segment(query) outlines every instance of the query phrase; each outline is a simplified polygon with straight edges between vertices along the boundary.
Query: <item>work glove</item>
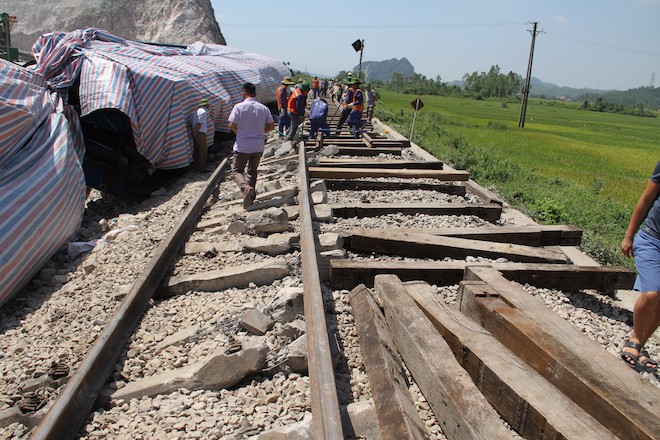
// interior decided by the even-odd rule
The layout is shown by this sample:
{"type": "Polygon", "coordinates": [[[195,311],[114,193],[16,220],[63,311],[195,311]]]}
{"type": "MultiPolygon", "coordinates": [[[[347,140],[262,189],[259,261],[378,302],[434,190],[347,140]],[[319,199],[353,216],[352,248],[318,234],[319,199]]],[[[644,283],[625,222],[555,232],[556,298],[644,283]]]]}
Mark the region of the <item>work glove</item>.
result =
{"type": "Polygon", "coordinates": [[[352,110],[354,105],[352,104],[354,103],[351,103],[347,105],[347,108],[351,110],[352,110]]]}

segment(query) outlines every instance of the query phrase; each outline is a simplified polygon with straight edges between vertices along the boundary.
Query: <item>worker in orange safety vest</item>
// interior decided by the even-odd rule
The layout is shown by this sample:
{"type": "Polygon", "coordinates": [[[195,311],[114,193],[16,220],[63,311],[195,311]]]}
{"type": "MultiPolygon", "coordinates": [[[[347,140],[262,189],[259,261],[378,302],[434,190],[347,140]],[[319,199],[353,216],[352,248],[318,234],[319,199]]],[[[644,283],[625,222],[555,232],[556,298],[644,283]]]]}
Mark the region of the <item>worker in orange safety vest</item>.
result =
{"type": "Polygon", "coordinates": [[[290,142],[293,140],[296,133],[304,118],[307,99],[307,96],[310,90],[309,82],[304,81],[299,84],[289,98],[287,109],[291,122],[291,128],[287,138],[290,142]]]}
{"type": "Polygon", "coordinates": [[[278,131],[281,136],[286,136],[288,130],[290,129],[291,121],[289,117],[287,108],[289,96],[291,95],[291,89],[288,87],[295,84],[291,77],[286,76],[282,81],[276,92],[276,98],[279,114],[278,131]]]}
{"type": "Polygon", "coordinates": [[[348,121],[348,125],[354,130],[354,135],[356,135],[355,130],[358,130],[361,126],[362,113],[364,110],[364,98],[362,92],[359,88],[360,81],[349,77],[345,82],[349,87],[346,91],[342,105],[342,111],[336,129],[336,135],[339,136],[339,131],[344,123],[348,121]]]}

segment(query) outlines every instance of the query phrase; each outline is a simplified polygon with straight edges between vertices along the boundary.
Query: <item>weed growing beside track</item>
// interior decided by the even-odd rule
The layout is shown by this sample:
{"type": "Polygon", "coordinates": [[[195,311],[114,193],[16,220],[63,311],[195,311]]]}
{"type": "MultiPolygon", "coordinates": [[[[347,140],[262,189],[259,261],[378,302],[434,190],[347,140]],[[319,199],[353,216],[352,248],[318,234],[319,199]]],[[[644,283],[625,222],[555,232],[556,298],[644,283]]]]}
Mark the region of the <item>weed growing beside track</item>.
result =
{"type": "MultiPolygon", "coordinates": [[[[634,267],[634,263],[621,255],[619,246],[633,208],[659,156],[660,123],[658,119],[602,114],[581,111],[570,107],[536,105],[528,108],[528,121],[525,129],[517,129],[518,103],[484,102],[455,98],[423,97],[426,107],[418,114],[415,127],[414,142],[455,168],[468,170],[474,180],[493,189],[511,204],[543,224],[570,223],[584,230],[582,248],[601,263],[634,267]]],[[[414,97],[386,92],[377,108],[377,116],[404,134],[409,133],[412,120],[412,108],[406,104],[414,97]]]]}

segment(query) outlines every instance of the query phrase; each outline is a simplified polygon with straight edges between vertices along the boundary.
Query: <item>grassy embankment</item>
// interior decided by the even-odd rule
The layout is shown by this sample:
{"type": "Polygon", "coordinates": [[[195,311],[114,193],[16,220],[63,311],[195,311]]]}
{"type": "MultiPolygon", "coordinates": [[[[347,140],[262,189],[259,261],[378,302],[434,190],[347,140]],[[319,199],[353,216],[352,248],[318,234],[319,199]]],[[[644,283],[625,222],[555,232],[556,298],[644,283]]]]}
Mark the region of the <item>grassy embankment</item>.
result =
{"type": "MultiPolygon", "coordinates": [[[[516,127],[521,104],[423,95],[424,108],[418,113],[413,141],[453,167],[468,170],[474,180],[496,192],[508,202],[543,224],[572,224],[584,230],[582,248],[601,263],[634,267],[633,262],[624,258],[618,249],[633,208],[645,186],[656,162],[660,159],[660,118],[645,118],[578,110],[579,104],[529,99],[525,129],[516,127]]],[[[410,103],[415,96],[379,91],[381,99],[376,107],[376,115],[404,135],[409,136],[413,112],[410,103]]]]}

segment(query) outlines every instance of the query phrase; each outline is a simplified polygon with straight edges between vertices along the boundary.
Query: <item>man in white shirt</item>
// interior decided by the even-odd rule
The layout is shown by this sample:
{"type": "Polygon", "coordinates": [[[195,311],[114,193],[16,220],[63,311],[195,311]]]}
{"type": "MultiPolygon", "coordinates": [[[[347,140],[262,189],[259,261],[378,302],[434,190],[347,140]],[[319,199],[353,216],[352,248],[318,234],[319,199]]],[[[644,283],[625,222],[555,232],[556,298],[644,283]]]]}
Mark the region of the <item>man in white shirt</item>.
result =
{"type": "Polygon", "coordinates": [[[192,120],[194,149],[193,154],[193,166],[199,171],[205,171],[207,160],[207,141],[207,123],[209,103],[208,99],[202,99],[199,104],[199,107],[193,115],[192,120]]]}
{"type": "Polygon", "coordinates": [[[256,86],[251,83],[244,83],[242,90],[243,101],[235,105],[229,116],[230,128],[236,135],[236,141],[233,147],[234,154],[232,164],[234,179],[243,193],[244,199],[243,205],[246,209],[253,204],[256,194],[255,189],[257,178],[257,170],[265,145],[265,136],[267,132],[274,130],[274,120],[268,108],[256,100],[256,86]]]}

